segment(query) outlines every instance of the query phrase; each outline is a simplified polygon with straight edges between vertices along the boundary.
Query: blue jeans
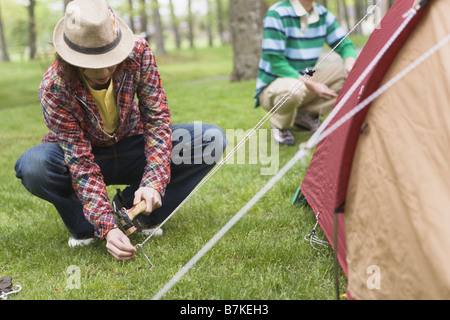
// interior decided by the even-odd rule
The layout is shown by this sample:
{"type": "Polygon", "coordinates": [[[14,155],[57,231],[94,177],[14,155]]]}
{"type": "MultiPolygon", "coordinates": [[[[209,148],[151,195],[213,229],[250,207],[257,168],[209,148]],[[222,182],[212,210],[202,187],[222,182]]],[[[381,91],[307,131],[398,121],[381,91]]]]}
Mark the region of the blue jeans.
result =
{"type": "MultiPolygon", "coordinates": [[[[179,124],[172,126],[173,138],[173,148],[171,166],[171,180],[166,189],[162,202],[162,206],[152,212],[149,216],[140,215],[140,219],[149,225],[156,225],[164,221],[220,159],[226,147],[226,138],[224,133],[219,127],[208,124],[179,124]]],[[[72,236],[79,239],[94,236],[94,226],[86,220],[83,213],[83,206],[73,190],[70,172],[64,160],[64,154],[58,143],[41,143],[23,153],[15,164],[16,177],[20,179],[27,190],[36,196],[52,203],[60,215],[66,227],[72,236]]],[[[110,147],[97,147],[92,149],[94,160],[100,167],[106,185],[127,185],[122,194],[126,206],[131,207],[135,192],[139,187],[146,162],[144,151],[145,144],[143,136],[134,136],[122,140],[110,147]]]]}

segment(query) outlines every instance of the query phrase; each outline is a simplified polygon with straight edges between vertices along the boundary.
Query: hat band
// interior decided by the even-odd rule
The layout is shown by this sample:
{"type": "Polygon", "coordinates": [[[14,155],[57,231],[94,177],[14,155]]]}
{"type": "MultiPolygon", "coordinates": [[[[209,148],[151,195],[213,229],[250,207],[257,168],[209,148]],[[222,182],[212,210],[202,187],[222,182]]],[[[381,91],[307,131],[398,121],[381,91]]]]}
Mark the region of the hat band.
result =
{"type": "Polygon", "coordinates": [[[87,47],[81,46],[72,42],[70,39],[69,40],[64,32],[63,37],[63,38],[66,44],[73,50],[79,53],[90,55],[96,55],[103,54],[109,52],[118,46],[122,36],[121,30],[119,29],[116,37],[113,41],[108,44],[104,46],[91,48],[92,47],[87,47]]]}

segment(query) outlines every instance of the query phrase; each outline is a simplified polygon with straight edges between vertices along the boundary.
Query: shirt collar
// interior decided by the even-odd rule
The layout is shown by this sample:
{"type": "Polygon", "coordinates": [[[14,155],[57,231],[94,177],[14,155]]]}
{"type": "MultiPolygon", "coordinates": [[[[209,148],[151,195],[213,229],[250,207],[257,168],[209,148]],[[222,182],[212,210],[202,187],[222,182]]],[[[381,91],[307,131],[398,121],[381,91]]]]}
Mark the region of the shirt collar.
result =
{"type": "Polygon", "coordinates": [[[309,24],[315,23],[319,21],[319,15],[316,7],[314,3],[310,15],[302,5],[299,0],[289,0],[297,16],[299,16],[301,22],[302,32],[305,32],[309,24]]]}

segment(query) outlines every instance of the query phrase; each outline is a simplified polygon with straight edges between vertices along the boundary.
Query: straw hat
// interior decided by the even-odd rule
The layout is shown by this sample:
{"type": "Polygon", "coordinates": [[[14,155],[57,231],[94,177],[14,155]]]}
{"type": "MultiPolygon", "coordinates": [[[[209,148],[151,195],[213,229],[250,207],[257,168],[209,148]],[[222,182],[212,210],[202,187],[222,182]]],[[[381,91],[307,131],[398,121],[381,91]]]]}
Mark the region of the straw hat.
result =
{"type": "Polygon", "coordinates": [[[65,15],[57,24],[54,30],[53,41],[56,51],[65,61],[77,67],[90,68],[103,68],[115,65],[125,60],[132,50],[134,45],[134,37],[133,33],[126,23],[116,16],[105,0],[74,0],[68,4],[65,15]]]}

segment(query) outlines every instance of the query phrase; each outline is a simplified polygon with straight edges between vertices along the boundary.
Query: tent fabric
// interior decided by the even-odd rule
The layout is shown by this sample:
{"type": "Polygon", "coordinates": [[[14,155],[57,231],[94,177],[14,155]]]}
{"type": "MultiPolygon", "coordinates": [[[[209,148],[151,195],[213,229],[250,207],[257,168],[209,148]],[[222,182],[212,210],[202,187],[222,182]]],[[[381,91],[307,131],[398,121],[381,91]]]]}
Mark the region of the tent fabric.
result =
{"type": "MultiPolygon", "coordinates": [[[[345,198],[352,159],[358,136],[368,108],[360,112],[336,131],[318,144],[300,187],[303,194],[316,215],[320,212],[318,220],[320,225],[329,241],[333,246],[334,220],[335,211],[339,213],[344,211],[345,198]]],[[[412,8],[414,0],[395,1],[394,4],[371,35],[368,41],[362,50],[337,99],[336,105],[376,56],[391,37],[394,31],[398,29],[404,20],[403,15],[412,8]]],[[[350,97],[347,102],[330,124],[331,125],[375,90],[396,54],[421,16],[417,15],[404,31],[389,48],[378,64],[362,82],[360,86],[350,97]]],[[[345,274],[347,274],[345,234],[343,216],[338,214],[338,240],[336,248],[339,262],[345,274]]]]}
{"type": "MultiPolygon", "coordinates": [[[[447,212],[450,204],[450,147],[450,99],[448,90],[450,86],[448,57],[450,53],[448,44],[332,134],[318,144],[301,185],[301,191],[317,216],[319,212],[319,223],[328,239],[333,244],[334,220],[335,211],[339,218],[337,251],[339,262],[348,279],[348,294],[357,299],[391,299],[450,298],[450,274],[445,267],[449,264],[450,240],[446,232],[450,227],[450,216],[447,212]]],[[[449,24],[444,13],[450,11],[450,2],[446,0],[431,0],[427,5],[420,9],[374,69],[365,79],[336,116],[334,122],[362,101],[384,83],[411,63],[449,33],[449,24]]],[[[338,98],[339,101],[402,23],[405,14],[417,1],[404,0],[395,2],[372,35],[361,53],[338,98]]]]}
{"type": "MultiPolygon", "coordinates": [[[[346,198],[345,225],[348,278],[348,290],[355,299],[450,299],[450,233],[450,78],[450,45],[446,45],[372,103],[364,122],[369,124],[367,130],[359,136],[352,164],[346,198]]],[[[399,52],[385,75],[381,85],[397,74],[450,33],[447,14],[450,10],[450,0],[434,0],[399,52]]]]}

